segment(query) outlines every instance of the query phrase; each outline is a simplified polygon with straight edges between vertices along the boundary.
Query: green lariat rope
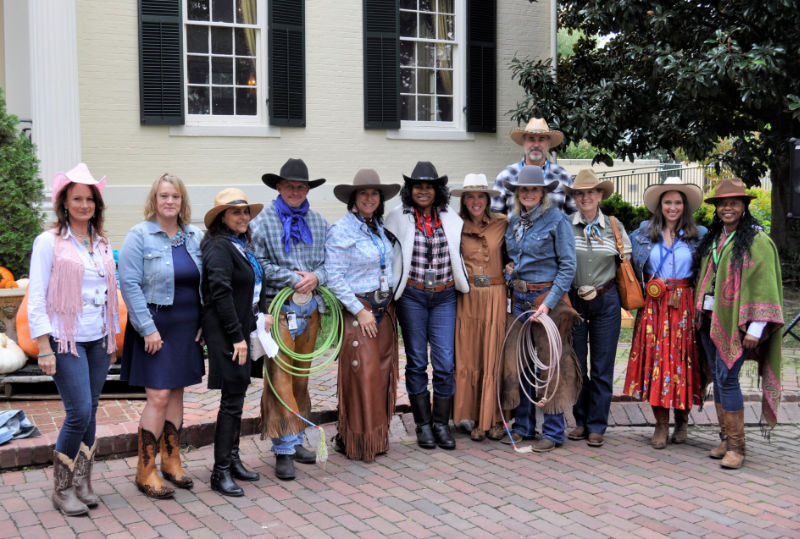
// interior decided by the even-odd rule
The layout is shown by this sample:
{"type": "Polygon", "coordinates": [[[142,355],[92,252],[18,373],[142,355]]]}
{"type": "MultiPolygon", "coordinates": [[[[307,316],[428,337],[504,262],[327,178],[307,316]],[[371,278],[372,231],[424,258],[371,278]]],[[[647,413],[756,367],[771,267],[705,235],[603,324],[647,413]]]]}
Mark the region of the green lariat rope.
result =
{"type": "MultiPolygon", "coordinates": [[[[304,354],[298,353],[290,349],[283,340],[280,333],[279,319],[281,308],[289,297],[296,291],[286,286],[278,292],[270,304],[267,312],[273,316],[273,324],[271,328],[271,334],[282,353],[288,358],[305,364],[300,366],[293,365],[278,354],[272,359],[279,368],[292,376],[307,377],[325,370],[335,361],[341,349],[344,327],[344,323],[340,305],[333,293],[326,287],[319,287],[318,290],[323,300],[325,307],[325,312],[320,314],[320,328],[313,352],[304,354]],[[316,365],[310,365],[316,360],[322,357],[329,351],[334,346],[333,352],[323,361],[316,365]]],[[[325,463],[328,455],[325,433],[321,426],[315,424],[291,408],[278,394],[269,376],[267,362],[264,361],[264,376],[273,394],[280,403],[295,416],[319,431],[319,442],[316,449],[317,463],[325,463]]]]}

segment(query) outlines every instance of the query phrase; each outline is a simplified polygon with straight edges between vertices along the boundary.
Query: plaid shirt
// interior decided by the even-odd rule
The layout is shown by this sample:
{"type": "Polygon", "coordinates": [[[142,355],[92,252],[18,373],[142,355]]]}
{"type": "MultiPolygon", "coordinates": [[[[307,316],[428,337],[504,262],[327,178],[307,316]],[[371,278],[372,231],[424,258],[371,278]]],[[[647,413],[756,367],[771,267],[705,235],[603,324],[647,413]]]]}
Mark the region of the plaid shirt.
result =
{"type": "MultiPolygon", "coordinates": [[[[432,246],[432,261],[429,266],[427,255],[428,246],[425,234],[416,226],[414,245],[409,272],[409,279],[418,282],[424,282],[424,272],[429,267],[435,271],[435,285],[445,284],[453,280],[452,270],[447,241],[444,230],[441,226],[433,227],[432,246]]],[[[404,208],[405,213],[414,213],[413,208],[404,208]]]]}
{"type": "MultiPolygon", "coordinates": [[[[557,186],[555,190],[548,194],[554,206],[568,214],[573,213],[578,210],[573,200],[565,194],[561,186],[565,184],[571,187],[574,181],[572,176],[562,167],[546,160],[543,172],[546,184],[558,179],[561,185],[557,186]]],[[[500,191],[501,195],[492,199],[491,208],[493,212],[510,215],[514,208],[514,192],[505,187],[504,181],[514,182],[524,164],[524,159],[519,162],[508,166],[497,175],[494,188],[500,191]]]]}
{"type": "Polygon", "coordinates": [[[317,277],[319,286],[327,284],[327,273],[324,267],[326,234],[328,225],[325,219],[319,214],[311,210],[307,211],[306,218],[314,240],[310,246],[302,242],[292,246],[290,256],[285,253],[283,237],[283,225],[273,204],[266,207],[252,220],[249,226],[252,237],[253,250],[264,270],[264,283],[269,300],[276,295],[279,290],[285,287],[293,287],[302,280],[297,271],[311,272],[317,277]]]}

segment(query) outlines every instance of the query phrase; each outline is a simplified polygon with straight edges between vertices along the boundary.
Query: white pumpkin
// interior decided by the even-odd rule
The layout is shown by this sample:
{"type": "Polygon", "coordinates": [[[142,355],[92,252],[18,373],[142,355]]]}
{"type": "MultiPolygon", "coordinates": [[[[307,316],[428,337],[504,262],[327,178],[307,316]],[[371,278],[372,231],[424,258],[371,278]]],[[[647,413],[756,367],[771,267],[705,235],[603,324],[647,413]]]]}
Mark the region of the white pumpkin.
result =
{"type": "Polygon", "coordinates": [[[0,374],[5,374],[17,371],[23,367],[27,361],[27,357],[17,343],[7,337],[5,333],[0,333],[0,374]]]}
{"type": "Polygon", "coordinates": [[[29,281],[29,279],[28,278],[24,278],[16,281],[20,289],[26,289],[28,285],[29,281]]]}

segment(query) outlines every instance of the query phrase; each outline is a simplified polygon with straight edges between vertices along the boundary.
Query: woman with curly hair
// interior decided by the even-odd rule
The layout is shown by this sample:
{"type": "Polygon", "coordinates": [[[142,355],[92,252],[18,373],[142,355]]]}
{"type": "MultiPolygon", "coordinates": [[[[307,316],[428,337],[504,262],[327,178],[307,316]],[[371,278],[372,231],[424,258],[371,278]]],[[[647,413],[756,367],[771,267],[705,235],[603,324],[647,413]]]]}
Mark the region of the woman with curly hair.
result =
{"type": "Polygon", "coordinates": [[[748,206],[753,197],[745,192],[745,184],[738,178],[720,180],[713,196],[707,198],[716,208],[709,233],[698,248],[694,262],[700,265],[696,290],[696,305],[699,315],[700,338],[708,359],[713,378],[714,398],[719,418],[721,443],[709,453],[710,458],[721,459],[722,468],[740,469],[745,458],[744,403],[738,376],[745,358],[758,360],[762,391],[762,423],[766,422],[764,433],[776,425],[781,389],[781,328],[783,324],[781,270],[776,246],[750,212],[748,206]]]}
{"type": "Polygon", "coordinates": [[[403,336],[407,356],[406,373],[406,387],[416,426],[418,445],[429,450],[438,446],[445,449],[455,449],[455,442],[449,428],[451,412],[451,400],[454,393],[454,342],[457,299],[456,291],[469,293],[467,272],[461,256],[461,239],[463,222],[457,213],[447,210],[450,194],[447,186],[447,176],[440,176],[431,162],[418,162],[410,176],[404,176],[405,183],[401,191],[402,204],[390,212],[384,225],[398,240],[394,247],[393,266],[394,286],[398,317],[403,336]],[[433,404],[432,413],[427,374],[429,344],[431,351],[430,361],[433,367],[433,404]]]}

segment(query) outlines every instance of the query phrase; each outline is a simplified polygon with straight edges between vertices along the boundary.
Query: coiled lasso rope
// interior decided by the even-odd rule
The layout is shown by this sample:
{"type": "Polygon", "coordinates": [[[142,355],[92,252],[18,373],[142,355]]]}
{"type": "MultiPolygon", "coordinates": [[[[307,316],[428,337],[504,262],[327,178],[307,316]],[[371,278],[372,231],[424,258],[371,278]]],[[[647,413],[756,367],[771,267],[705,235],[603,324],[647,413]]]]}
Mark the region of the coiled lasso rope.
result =
{"type": "MultiPolygon", "coordinates": [[[[340,304],[335,295],[325,286],[317,288],[325,306],[325,313],[321,313],[320,328],[314,351],[310,353],[297,353],[290,349],[283,340],[280,333],[279,318],[283,304],[295,291],[287,286],[280,290],[273,299],[267,312],[273,316],[272,336],[279,348],[287,358],[303,363],[298,366],[291,364],[278,354],[272,360],[283,372],[296,377],[309,377],[328,368],[338,356],[342,343],[344,326],[340,304]],[[314,361],[324,356],[333,347],[333,351],[324,361],[312,366],[314,361]]],[[[323,463],[327,461],[328,451],[325,433],[321,426],[317,425],[294,410],[280,397],[269,376],[267,362],[264,361],[264,376],[273,394],[280,403],[295,416],[319,431],[319,439],[316,450],[316,463],[323,463]]]]}
{"type": "Polygon", "coordinates": [[[562,354],[562,342],[558,328],[552,319],[546,314],[540,314],[535,321],[531,321],[530,316],[536,311],[527,310],[516,317],[509,327],[504,338],[499,351],[499,359],[496,370],[497,390],[497,401],[504,427],[515,452],[525,453],[533,451],[531,445],[520,449],[514,441],[502,408],[502,386],[501,371],[506,343],[516,324],[521,324],[518,340],[515,346],[519,385],[522,394],[520,398],[526,398],[536,406],[541,408],[554,397],[559,384],[560,376],[560,358],[562,354]],[[531,324],[535,322],[541,323],[545,330],[549,343],[550,353],[549,364],[542,362],[536,351],[531,324]],[[533,395],[529,394],[523,380],[531,386],[533,395]],[[534,396],[538,394],[543,396],[538,400],[534,396]]]}

